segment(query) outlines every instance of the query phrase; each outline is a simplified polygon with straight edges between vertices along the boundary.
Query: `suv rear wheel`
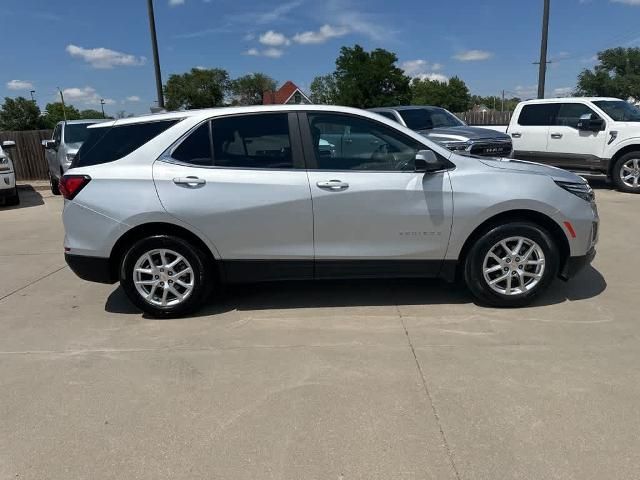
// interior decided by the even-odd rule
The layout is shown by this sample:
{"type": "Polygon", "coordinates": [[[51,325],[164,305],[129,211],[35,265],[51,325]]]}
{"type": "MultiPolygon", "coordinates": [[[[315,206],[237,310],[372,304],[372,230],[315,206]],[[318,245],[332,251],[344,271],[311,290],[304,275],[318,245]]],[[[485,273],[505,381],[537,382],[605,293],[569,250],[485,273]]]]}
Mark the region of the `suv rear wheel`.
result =
{"type": "Polygon", "coordinates": [[[618,158],[613,167],[612,174],[612,180],[618,190],[631,193],[640,193],[640,151],[638,152],[630,152],[618,158]]]}
{"type": "Polygon", "coordinates": [[[144,312],[154,317],[174,317],[184,315],[194,311],[202,305],[212,287],[212,277],[208,271],[206,255],[190,243],[178,237],[166,235],[156,235],[137,241],[125,254],[120,271],[120,284],[131,301],[144,312]]]}
{"type": "Polygon", "coordinates": [[[50,172],[49,173],[50,188],[53,195],[60,195],[61,193],[59,187],[59,181],[52,176],[50,172]]]}
{"type": "Polygon", "coordinates": [[[557,275],[559,266],[559,252],[557,246],[547,231],[536,224],[525,222],[515,222],[494,227],[486,232],[476,241],[466,257],[464,275],[467,285],[476,298],[485,304],[497,307],[518,307],[527,305],[546,289],[557,275]]]}

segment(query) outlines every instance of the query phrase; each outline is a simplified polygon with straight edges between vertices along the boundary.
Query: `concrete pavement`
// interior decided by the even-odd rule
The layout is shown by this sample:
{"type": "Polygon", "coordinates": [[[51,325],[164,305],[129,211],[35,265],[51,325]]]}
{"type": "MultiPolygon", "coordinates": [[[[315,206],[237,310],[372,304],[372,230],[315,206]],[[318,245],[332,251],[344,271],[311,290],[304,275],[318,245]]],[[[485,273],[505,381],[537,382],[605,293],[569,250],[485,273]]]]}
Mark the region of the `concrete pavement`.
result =
{"type": "Polygon", "coordinates": [[[600,188],[597,192],[602,219],[601,241],[594,266],[570,283],[555,282],[553,290],[534,307],[520,310],[496,310],[476,307],[465,292],[440,282],[425,281],[296,283],[237,287],[193,318],[157,321],[141,317],[117,287],[80,282],[63,264],[60,216],[62,201],[43,192],[22,192],[23,206],[0,212],[0,478],[67,479],[182,479],[209,478],[232,479],[634,479],[640,477],[640,411],[639,326],[635,315],[640,259],[633,254],[640,232],[636,219],[640,198],[600,188]]]}

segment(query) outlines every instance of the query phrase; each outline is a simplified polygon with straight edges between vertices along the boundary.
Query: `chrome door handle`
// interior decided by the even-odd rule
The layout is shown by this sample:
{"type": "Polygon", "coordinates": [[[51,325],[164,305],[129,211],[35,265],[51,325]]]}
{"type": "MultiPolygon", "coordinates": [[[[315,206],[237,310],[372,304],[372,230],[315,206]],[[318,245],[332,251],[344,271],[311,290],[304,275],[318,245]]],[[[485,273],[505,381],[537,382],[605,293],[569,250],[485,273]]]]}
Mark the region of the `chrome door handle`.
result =
{"type": "Polygon", "coordinates": [[[551,133],[551,135],[550,135],[552,139],[559,139],[563,137],[563,135],[559,133],[551,133]]]}
{"type": "Polygon", "coordinates": [[[522,134],[520,133],[513,133],[511,134],[513,138],[521,138],[522,136],[522,134]]]}
{"type": "Polygon", "coordinates": [[[193,187],[203,185],[206,183],[206,180],[193,176],[189,176],[185,177],[177,177],[172,180],[177,185],[183,185],[193,187]]]}
{"type": "Polygon", "coordinates": [[[339,191],[347,189],[350,185],[348,183],[337,180],[332,180],[328,181],[321,181],[316,184],[319,188],[334,191],[339,191]]]}

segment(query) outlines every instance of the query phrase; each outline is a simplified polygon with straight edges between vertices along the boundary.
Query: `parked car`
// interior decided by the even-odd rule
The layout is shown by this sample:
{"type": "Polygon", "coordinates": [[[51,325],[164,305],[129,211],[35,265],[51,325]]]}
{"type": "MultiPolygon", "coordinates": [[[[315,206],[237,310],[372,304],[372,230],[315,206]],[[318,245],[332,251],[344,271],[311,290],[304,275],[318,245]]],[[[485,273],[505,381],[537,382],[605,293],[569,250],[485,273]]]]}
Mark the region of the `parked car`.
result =
{"type": "Polygon", "coordinates": [[[494,157],[506,157],[510,156],[512,149],[511,137],[505,134],[479,127],[470,127],[450,112],[443,108],[430,106],[398,106],[369,109],[417,132],[455,152],[494,157]]]}
{"type": "Polygon", "coordinates": [[[7,153],[7,150],[15,148],[15,141],[3,141],[0,146],[0,199],[3,199],[5,205],[18,205],[20,201],[16,180],[14,167],[11,159],[7,153]]]}
{"type": "Polygon", "coordinates": [[[51,139],[43,140],[42,144],[45,149],[45,155],[48,165],[48,172],[51,190],[53,194],[59,195],[59,181],[62,176],[67,170],[80,147],[85,140],[88,134],[87,127],[105,120],[99,119],[88,119],[86,120],[72,120],[59,122],[55,127],[51,139]]]}
{"type": "Polygon", "coordinates": [[[534,161],[568,169],[583,175],[606,175],[621,192],[640,193],[640,108],[620,99],[600,97],[571,97],[528,101],[520,103],[516,108],[507,131],[513,139],[514,157],[534,161]]]}
{"type": "Polygon", "coordinates": [[[582,178],[564,170],[512,160],[473,157],[455,154],[425,137],[375,113],[343,107],[309,105],[223,108],[170,113],[106,122],[89,127],[89,135],[60,184],[64,201],[65,259],[75,274],[87,280],[108,283],[119,282],[133,303],[152,316],[178,316],[197,309],[220,282],[237,283],[278,280],[391,277],[440,277],[451,281],[461,276],[481,303],[507,307],[525,306],[549,287],[555,277],[570,278],[594,257],[598,231],[598,216],[592,190],[582,178]]]}

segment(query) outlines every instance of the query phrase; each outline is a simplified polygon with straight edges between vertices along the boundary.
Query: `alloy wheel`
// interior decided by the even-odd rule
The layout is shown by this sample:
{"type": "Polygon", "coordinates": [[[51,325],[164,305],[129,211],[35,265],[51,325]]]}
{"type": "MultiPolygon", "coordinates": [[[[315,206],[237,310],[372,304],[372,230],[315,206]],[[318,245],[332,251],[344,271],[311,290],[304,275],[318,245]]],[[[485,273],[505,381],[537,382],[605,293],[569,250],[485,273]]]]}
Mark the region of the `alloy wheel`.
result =
{"type": "Polygon", "coordinates": [[[620,177],[623,183],[627,186],[636,189],[640,187],[640,159],[634,158],[626,161],[622,166],[620,172],[620,177]]]}
{"type": "Polygon", "coordinates": [[[194,273],[192,267],[185,257],[171,249],[153,249],[140,256],[133,267],[133,281],[138,294],[149,304],[161,307],[172,307],[183,303],[192,293],[195,287],[194,273]]]}
{"type": "Polygon", "coordinates": [[[545,269],[545,258],[542,248],[534,241],[525,237],[517,236],[499,241],[489,250],[484,259],[483,266],[483,275],[486,282],[491,289],[500,294],[510,296],[523,294],[535,288],[542,280],[545,269]]]}

